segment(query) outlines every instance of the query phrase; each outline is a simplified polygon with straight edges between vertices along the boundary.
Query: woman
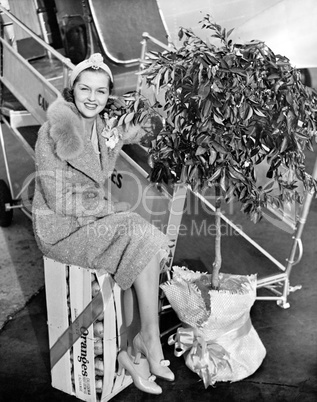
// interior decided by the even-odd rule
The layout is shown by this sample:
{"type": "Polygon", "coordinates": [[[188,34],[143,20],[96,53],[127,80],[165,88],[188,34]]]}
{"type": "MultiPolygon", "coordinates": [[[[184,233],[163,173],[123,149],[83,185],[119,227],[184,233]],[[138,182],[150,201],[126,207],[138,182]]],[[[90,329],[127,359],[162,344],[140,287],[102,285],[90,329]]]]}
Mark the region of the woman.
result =
{"type": "MultiPolygon", "coordinates": [[[[159,335],[158,314],[158,298],[160,263],[167,247],[167,237],[153,226],[138,215],[129,211],[129,206],[125,203],[115,203],[106,198],[104,184],[113,171],[118,154],[124,143],[138,142],[146,132],[141,126],[118,127],[114,128],[104,112],[113,83],[112,73],[99,54],[94,54],[88,59],[78,64],[72,72],[70,79],[70,90],[64,91],[64,99],[57,99],[49,108],[47,113],[48,121],[41,127],[35,149],[37,176],[33,207],[33,219],[35,235],[40,248],[47,257],[66,263],[108,272],[123,290],[134,289],[137,297],[141,327],[133,342],[137,364],[141,353],[147,357],[151,374],[173,381],[174,375],[167,366],[169,362],[164,359],[159,335]]],[[[119,364],[129,372],[133,378],[136,386],[144,391],[157,394],[162,392],[160,387],[151,379],[145,379],[136,372],[135,365],[126,352],[122,351],[118,357],[119,364]]]]}

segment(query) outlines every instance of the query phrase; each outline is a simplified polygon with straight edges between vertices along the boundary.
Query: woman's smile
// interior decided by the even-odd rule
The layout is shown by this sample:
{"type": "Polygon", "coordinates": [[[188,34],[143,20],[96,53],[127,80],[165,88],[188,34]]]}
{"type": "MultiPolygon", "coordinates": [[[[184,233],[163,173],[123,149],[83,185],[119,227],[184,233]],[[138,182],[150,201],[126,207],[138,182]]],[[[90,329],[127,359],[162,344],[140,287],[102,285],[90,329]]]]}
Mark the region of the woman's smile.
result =
{"type": "Polygon", "coordinates": [[[89,103],[84,103],[84,104],[87,109],[94,110],[96,109],[98,105],[89,103]]]}

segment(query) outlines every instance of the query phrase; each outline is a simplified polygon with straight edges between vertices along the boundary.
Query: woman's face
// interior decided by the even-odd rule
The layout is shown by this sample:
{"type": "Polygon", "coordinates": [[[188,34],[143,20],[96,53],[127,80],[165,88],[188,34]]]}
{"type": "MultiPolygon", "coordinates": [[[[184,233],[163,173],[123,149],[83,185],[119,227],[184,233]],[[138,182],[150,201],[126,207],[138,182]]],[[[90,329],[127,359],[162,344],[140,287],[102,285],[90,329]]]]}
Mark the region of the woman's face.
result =
{"type": "Polygon", "coordinates": [[[106,106],[109,95],[109,91],[110,77],[103,71],[93,72],[95,71],[83,71],[79,76],[74,86],[74,100],[77,107],[81,115],[85,118],[92,119],[96,117],[106,106]]]}

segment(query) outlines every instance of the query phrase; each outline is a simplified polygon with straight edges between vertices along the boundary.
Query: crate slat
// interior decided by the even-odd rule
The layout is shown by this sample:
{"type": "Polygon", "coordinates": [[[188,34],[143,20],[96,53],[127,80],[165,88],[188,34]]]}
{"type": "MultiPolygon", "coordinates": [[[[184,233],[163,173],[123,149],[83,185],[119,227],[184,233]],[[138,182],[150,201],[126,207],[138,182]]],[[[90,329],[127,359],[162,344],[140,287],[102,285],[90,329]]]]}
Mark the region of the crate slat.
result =
{"type": "MultiPolygon", "coordinates": [[[[96,400],[95,377],[94,350],[94,343],[93,324],[87,330],[83,331],[82,336],[74,343],[73,348],[74,369],[75,387],[76,397],[88,402],[93,402],[96,400]]],[[[71,265],[70,268],[70,301],[72,317],[72,321],[74,321],[90,302],[92,298],[91,289],[91,271],[77,266],[71,265]]]]}
{"type": "MultiPolygon", "coordinates": [[[[66,267],[65,265],[48,258],[44,257],[45,287],[47,310],[49,338],[49,348],[53,345],[66,329],[69,325],[67,302],[67,294],[68,292],[66,278],[66,267]]],[[[57,363],[53,368],[51,373],[52,383],[53,387],[69,394],[73,393],[71,378],[71,367],[70,354],[69,350],[57,363]]]]}
{"type": "Polygon", "coordinates": [[[68,394],[75,396],[79,399],[87,402],[108,401],[122,390],[132,383],[132,378],[128,375],[117,376],[117,353],[119,348],[125,348],[127,343],[126,330],[122,316],[122,291],[108,274],[100,275],[95,271],[73,265],[66,265],[45,257],[44,264],[49,337],[50,349],[69,326],[70,320],[74,321],[92,300],[92,274],[96,277],[102,291],[103,299],[106,303],[103,317],[95,323],[103,322],[103,365],[104,369],[102,394],[96,394],[95,378],[96,374],[96,364],[94,350],[95,337],[93,324],[86,330],[82,328],[82,335],[56,364],[51,371],[52,381],[52,386],[68,394]]]}

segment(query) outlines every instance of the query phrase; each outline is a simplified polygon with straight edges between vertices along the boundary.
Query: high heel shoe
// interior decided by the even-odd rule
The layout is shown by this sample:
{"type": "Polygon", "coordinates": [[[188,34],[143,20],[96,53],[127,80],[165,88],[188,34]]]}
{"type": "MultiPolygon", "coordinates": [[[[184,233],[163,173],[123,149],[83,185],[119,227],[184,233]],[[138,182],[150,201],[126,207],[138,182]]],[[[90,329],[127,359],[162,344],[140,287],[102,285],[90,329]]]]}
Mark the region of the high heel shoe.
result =
{"type": "Polygon", "coordinates": [[[148,393],[157,395],[162,393],[162,388],[155,383],[155,376],[151,376],[147,379],[145,379],[136,372],[134,365],[128,354],[125,350],[119,351],[118,358],[119,368],[118,373],[119,377],[122,373],[123,369],[128,372],[131,376],[136,387],[142,391],[148,393]]]}
{"type": "Polygon", "coordinates": [[[170,364],[169,360],[163,360],[163,359],[159,362],[154,361],[149,352],[140,333],[138,333],[133,340],[133,345],[136,356],[135,357],[135,364],[139,363],[141,355],[142,354],[147,358],[150,368],[151,373],[160,378],[170,381],[174,381],[175,377],[174,373],[168,368],[169,364],[170,364]]]}

